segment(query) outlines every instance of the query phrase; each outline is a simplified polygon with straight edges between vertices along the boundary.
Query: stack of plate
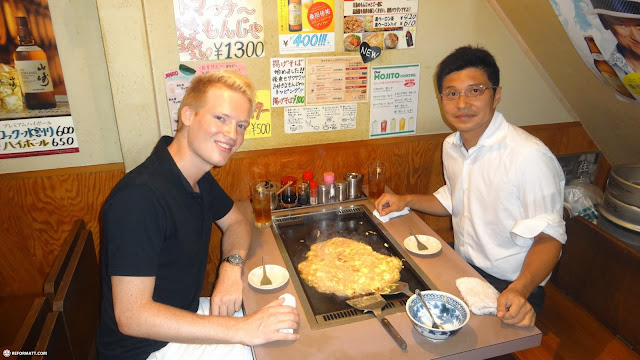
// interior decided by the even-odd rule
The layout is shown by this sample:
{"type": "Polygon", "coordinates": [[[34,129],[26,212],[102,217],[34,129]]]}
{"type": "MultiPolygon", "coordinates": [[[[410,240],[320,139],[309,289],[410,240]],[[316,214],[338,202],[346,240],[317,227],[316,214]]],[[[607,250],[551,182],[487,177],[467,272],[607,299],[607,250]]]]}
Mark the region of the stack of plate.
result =
{"type": "Polygon", "coordinates": [[[607,183],[603,201],[600,212],[606,220],[601,223],[599,220],[598,225],[604,228],[624,241],[629,243],[635,247],[640,248],[640,164],[627,164],[613,167],[607,183]]]}

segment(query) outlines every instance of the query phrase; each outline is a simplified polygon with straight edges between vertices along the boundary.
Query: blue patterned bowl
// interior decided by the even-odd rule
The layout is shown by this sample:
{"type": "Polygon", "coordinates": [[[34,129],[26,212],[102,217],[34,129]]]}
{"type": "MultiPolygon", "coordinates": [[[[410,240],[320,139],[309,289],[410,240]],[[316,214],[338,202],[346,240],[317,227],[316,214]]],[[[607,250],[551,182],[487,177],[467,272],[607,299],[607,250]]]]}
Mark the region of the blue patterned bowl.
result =
{"type": "Polygon", "coordinates": [[[412,321],[413,325],[419,333],[433,341],[441,341],[449,338],[457,334],[462,327],[467,323],[470,317],[470,313],[468,307],[463,301],[452,295],[444,292],[436,291],[422,291],[421,295],[438,323],[444,327],[444,330],[431,328],[431,319],[428,313],[416,295],[412,295],[406,303],[406,311],[412,321]]]}

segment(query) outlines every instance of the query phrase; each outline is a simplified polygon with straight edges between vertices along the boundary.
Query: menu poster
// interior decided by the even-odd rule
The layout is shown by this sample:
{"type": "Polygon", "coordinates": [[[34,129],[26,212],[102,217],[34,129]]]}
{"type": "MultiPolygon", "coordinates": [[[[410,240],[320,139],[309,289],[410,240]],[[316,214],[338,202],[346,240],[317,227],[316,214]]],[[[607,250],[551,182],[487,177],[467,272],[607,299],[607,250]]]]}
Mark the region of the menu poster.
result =
{"type": "Polygon", "coordinates": [[[285,108],[284,115],[285,115],[284,122],[285,133],[290,134],[296,133],[343,130],[356,128],[356,122],[357,104],[337,104],[339,105],[316,106],[312,106],[293,108],[285,108]]]}
{"type": "Polygon", "coordinates": [[[411,64],[407,65],[397,65],[372,67],[372,74],[370,115],[370,138],[374,138],[412,134],[416,133],[416,125],[419,88],[420,64],[411,64]]]}
{"type": "Polygon", "coordinates": [[[192,77],[199,74],[222,70],[235,70],[244,75],[247,75],[246,64],[242,62],[221,62],[219,63],[207,63],[199,64],[195,70],[188,66],[181,64],[178,70],[171,71],[164,74],[169,114],[172,130],[172,134],[176,134],[178,121],[178,110],[183,96],[190,84],[192,77]]]}
{"type": "Polygon", "coordinates": [[[302,106],[305,102],[305,58],[271,58],[271,107],[296,106],[302,106]]]}
{"type": "Polygon", "coordinates": [[[265,51],[262,0],[224,0],[194,1],[174,0],[174,13],[176,24],[179,56],[181,61],[224,60],[258,57],[263,57],[265,51]]]}
{"type": "Polygon", "coordinates": [[[370,47],[379,47],[383,50],[414,48],[417,24],[418,0],[385,0],[381,1],[361,0],[344,0],[344,52],[358,52],[362,42],[368,43],[370,47]]]}
{"type": "Polygon", "coordinates": [[[363,102],[368,100],[368,79],[369,69],[359,56],[345,56],[343,57],[313,57],[307,58],[307,90],[306,102],[308,105],[332,103],[353,102],[363,102]]]}
{"type": "Polygon", "coordinates": [[[73,153],[79,152],[78,142],[75,134],[75,130],[71,116],[58,116],[54,117],[50,117],[23,119],[3,120],[0,124],[0,159],[16,158],[56,154],[73,153]]]}
{"type": "Polygon", "coordinates": [[[279,49],[281,54],[313,53],[320,52],[331,52],[335,51],[335,40],[334,25],[335,21],[334,10],[335,9],[334,0],[277,0],[278,14],[279,49]]]}
{"type": "Polygon", "coordinates": [[[245,139],[268,137],[271,137],[272,132],[271,121],[271,116],[269,104],[270,95],[268,90],[256,90],[256,101],[254,113],[251,119],[249,128],[245,131],[245,139]]]}

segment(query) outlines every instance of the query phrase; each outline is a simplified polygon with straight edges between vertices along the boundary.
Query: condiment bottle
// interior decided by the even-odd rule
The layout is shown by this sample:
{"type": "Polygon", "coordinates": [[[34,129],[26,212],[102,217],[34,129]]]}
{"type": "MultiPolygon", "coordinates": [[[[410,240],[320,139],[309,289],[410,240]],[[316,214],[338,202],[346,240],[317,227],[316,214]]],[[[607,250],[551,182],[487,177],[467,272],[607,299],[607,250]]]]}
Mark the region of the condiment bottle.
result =
{"type": "Polygon", "coordinates": [[[301,183],[297,185],[298,189],[297,193],[298,199],[297,198],[298,204],[299,205],[303,206],[309,204],[309,185],[305,182],[301,182],[301,183]]]}
{"type": "Polygon", "coordinates": [[[319,183],[318,184],[318,204],[326,204],[330,202],[330,193],[329,188],[325,183],[321,182],[319,183]]]}
{"type": "Polygon", "coordinates": [[[336,197],[335,198],[336,202],[342,202],[347,200],[348,199],[347,194],[347,182],[343,180],[339,180],[335,182],[336,193],[336,197]]]}
{"type": "Polygon", "coordinates": [[[281,202],[284,208],[296,207],[297,198],[296,189],[297,178],[293,176],[285,176],[281,178],[281,185],[284,186],[290,182],[291,184],[285,189],[281,193],[281,202]]]}
{"type": "Polygon", "coordinates": [[[311,171],[304,171],[302,175],[302,180],[309,185],[310,185],[310,181],[314,180],[313,179],[313,172],[311,171]]]}
{"type": "Polygon", "coordinates": [[[310,200],[310,204],[313,205],[317,205],[318,203],[318,185],[316,181],[310,181],[309,185],[310,200]]]}
{"type": "Polygon", "coordinates": [[[323,175],[324,184],[325,184],[329,192],[329,201],[327,202],[331,202],[335,201],[335,183],[334,185],[335,174],[332,172],[325,172],[323,175]]]}

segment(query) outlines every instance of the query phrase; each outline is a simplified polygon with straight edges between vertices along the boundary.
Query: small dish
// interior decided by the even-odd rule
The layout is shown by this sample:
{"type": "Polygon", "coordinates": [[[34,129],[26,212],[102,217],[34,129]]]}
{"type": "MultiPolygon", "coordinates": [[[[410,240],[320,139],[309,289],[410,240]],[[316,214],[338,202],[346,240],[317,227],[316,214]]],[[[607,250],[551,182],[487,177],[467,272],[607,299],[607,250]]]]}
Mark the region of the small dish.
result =
{"type": "Polygon", "coordinates": [[[415,238],[412,236],[407,237],[404,241],[404,245],[406,249],[413,253],[420,255],[429,255],[437,253],[441,248],[441,243],[435,238],[430,236],[424,235],[417,235],[421,242],[429,248],[426,250],[418,250],[415,238]]]}
{"type": "Polygon", "coordinates": [[[280,266],[272,264],[266,264],[266,270],[267,274],[272,281],[272,285],[264,286],[260,286],[260,282],[263,274],[261,265],[253,269],[248,275],[248,280],[250,284],[254,287],[258,289],[267,290],[276,289],[286,284],[289,279],[289,275],[286,269],[280,266]]]}

